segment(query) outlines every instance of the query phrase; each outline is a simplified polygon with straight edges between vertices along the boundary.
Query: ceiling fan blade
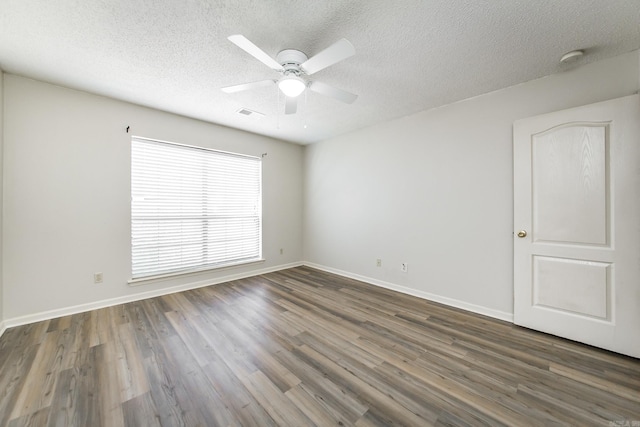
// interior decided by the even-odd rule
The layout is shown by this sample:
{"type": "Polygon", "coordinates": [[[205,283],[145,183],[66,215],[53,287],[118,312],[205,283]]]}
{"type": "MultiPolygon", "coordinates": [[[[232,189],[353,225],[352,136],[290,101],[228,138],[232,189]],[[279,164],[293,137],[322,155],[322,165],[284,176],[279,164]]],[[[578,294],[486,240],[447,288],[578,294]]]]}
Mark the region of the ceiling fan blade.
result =
{"type": "Polygon", "coordinates": [[[345,91],[324,83],[318,81],[314,81],[310,83],[309,89],[317,93],[339,100],[348,104],[353,103],[357,99],[358,95],[345,91]]]}
{"type": "Polygon", "coordinates": [[[312,57],[299,66],[304,70],[306,74],[310,75],[315,73],[355,54],[355,48],[349,41],[343,38],[327,48],[312,57]]]}
{"type": "Polygon", "coordinates": [[[277,63],[276,61],[261,49],[254,44],[245,37],[241,35],[234,35],[227,37],[230,41],[269,67],[277,71],[283,70],[282,65],[277,63]]]}
{"type": "Polygon", "coordinates": [[[297,98],[287,97],[286,96],[285,109],[285,114],[295,114],[297,110],[297,98]]]}
{"type": "Polygon", "coordinates": [[[222,91],[228,93],[233,93],[246,90],[255,89],[261,87],[270,86],[276,82],[273,80],[264,80],[260,81],[242,84],[225,87],[221,88],[222,91]]]}

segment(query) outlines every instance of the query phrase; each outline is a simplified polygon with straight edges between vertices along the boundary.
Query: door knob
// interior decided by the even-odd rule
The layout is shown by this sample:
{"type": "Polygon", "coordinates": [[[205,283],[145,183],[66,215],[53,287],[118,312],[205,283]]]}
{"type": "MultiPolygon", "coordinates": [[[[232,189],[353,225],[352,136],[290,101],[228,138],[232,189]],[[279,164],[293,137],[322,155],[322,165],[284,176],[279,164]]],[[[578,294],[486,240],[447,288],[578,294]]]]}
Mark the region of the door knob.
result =
{"type": "Polygon", "coordinates": [[[517,235],[519,238],[523,238],[527,236],[527,232],[524,230],[520,230],[517,234],[517,235]]]}

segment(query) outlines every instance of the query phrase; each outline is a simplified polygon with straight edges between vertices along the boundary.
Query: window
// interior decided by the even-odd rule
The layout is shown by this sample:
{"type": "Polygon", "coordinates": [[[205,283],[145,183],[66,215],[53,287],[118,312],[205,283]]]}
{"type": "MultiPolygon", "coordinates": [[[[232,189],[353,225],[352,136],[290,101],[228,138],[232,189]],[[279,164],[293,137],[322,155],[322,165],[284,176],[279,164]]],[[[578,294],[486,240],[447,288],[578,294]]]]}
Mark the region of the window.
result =
{"type": "Polygon", "coordinates": [[[133,137],[132,144],[131,194],[132,279],[194,271],[260,260],[261,252],[261,162],[259,158],[133,137]]]}

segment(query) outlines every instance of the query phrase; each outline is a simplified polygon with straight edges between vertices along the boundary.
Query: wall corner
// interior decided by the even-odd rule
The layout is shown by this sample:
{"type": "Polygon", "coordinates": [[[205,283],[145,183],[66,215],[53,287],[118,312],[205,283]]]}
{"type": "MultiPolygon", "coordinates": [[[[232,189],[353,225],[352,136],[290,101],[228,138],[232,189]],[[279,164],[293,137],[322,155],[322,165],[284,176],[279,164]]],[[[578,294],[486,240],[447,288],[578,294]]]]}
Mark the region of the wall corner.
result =
{"type": "Polygon", "coordinates": [[[3,158],[4,144],[4,110],[5,106],[4,99],[4,73],[2,69],[0,69],[0,337],[4,331],[4,300],[3,296],[4,292],[3,285],[3,263],[4,259],[3,254],[3,213],[4,209],[3,196],[3,190],[4,162],[3,158]]]}

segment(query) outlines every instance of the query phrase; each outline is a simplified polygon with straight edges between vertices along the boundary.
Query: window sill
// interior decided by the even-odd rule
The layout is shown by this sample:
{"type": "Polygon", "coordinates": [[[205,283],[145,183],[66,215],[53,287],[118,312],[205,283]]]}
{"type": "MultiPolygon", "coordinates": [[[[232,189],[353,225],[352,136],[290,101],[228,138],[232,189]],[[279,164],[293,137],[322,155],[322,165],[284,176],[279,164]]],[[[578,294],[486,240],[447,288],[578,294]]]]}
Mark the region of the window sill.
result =
{"type": "Polygon", "coordinates": [[[260,264],[265,262],[265,259],[261,258],[261,259],[252,260],[226,264],[214,267],[207,267],[199,269],[164,274],[130,279],[127,282],[129,286],[138,286],[155,282],[169,280],[174,278],[197,275],[204,274],[210,272],[229,269],[241,266],[245,266],[255,264],[260,264]]]}

